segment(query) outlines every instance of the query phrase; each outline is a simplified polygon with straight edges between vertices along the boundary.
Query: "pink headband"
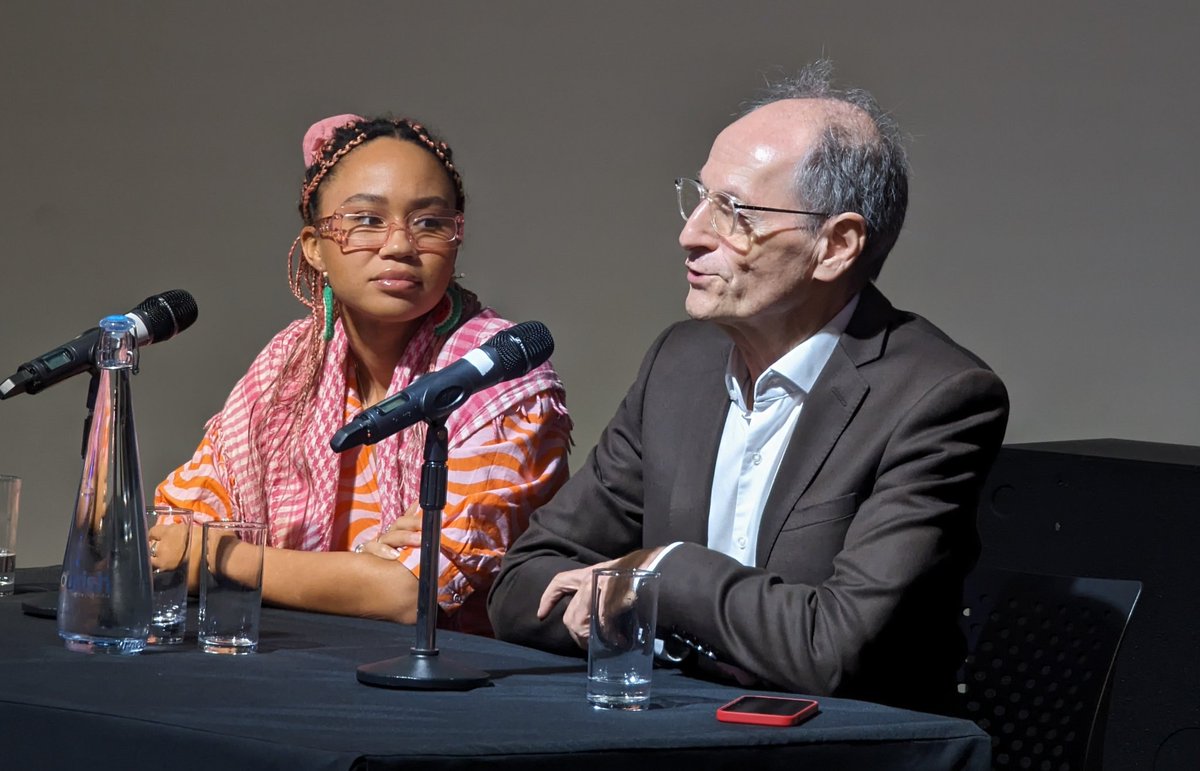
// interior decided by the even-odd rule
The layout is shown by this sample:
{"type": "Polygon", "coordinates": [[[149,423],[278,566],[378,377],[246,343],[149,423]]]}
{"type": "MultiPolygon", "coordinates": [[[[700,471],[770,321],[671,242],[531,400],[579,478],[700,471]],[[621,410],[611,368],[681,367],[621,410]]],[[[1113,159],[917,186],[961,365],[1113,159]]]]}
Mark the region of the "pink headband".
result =
{"type": "Polygon", "coordinates": [[[315,123],[305,133],[302,143],[303,156],[306,168],[314,164],[320,157],[322,148],[331,140],[336,129],[358,122],[362,122],[364,118],[355,114],[341,114],[325,118],[315,123]]]}
{"type": "Polygon", "coordinates": [[[300,209],[302,217],[308,222],[307,208],[312,194],[333,165],[344,155],[363,141],[365,137],[361,132],[353,139],[327,160],[321,160],[322,153],[338,128],[347,127],[366,119],[354,114],[342,114],[323,119],[312,125],[305,134],[302,143],[302,150],[307,168],[320,164],[319,168],[303,188],[301,196],[300,209]]]}

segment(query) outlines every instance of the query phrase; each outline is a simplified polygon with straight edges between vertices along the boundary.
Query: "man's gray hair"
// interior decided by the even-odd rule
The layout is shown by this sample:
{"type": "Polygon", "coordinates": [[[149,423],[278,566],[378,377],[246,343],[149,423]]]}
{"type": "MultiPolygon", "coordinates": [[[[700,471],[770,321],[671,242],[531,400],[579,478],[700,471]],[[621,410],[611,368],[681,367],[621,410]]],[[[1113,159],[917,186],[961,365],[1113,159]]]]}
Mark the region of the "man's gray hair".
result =
{"type": "MultiPolygon", "coordinates": [[[[776,101],[791,99],[817,99],[833,103],[820,139],[801,162],[797,171],[797,183],[800,199],[806,208],[833,214],[852,212],[862,215],[866,222],[866,244],[859,259],[869,279],[877,277],[903,225],[907,206],[909,169],[901,131],[893,118],[881,109],[871,94],[861,89],[837,89],[832,86],[833,63],[823,58],[811,64],[794,76],[769,85],[764,94],[749,105],[746,113],[776,101]]],[[[815,232],[821,224],[814,221],[809,228],[815,232]]]]}

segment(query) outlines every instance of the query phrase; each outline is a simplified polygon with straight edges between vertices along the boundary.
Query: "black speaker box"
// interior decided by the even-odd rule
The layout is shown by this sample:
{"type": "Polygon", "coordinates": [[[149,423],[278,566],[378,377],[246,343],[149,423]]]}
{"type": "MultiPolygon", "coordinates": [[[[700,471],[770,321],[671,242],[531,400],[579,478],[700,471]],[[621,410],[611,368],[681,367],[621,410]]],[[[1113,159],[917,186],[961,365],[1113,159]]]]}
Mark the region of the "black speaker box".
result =
{"type": "Polygon", "coordinates": [[[1120,771],[1195,771],[1200,768],[1200,447],[1106,439],[1005,445],[984,488],[979,514],[983,564],[1030,572],[1140,580],[1144,586],[1118,657],[1104,744],[1104,768],[1120,771]]]}

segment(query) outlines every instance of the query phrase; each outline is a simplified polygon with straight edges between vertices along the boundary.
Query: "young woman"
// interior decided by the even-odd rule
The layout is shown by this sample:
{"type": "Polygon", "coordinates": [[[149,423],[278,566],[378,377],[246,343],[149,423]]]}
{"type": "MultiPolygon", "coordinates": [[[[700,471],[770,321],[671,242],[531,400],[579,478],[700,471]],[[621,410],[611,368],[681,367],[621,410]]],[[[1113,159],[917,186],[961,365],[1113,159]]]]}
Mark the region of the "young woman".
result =
{"type": "MultiPolygon", "coordinates": [[[[450,148],[413,120],[340,115],[318,122],[306,133],[303,146],[307,168],[299,202],[303,226],[288,258],[291,289],[312,315],[289,325],[266,346],[210,423],[193,458],[159,485],[156,501],[194,510],[197,519],[266,520],[269,540],[263,567],[263,600],[282,606],[411,622],[415,621],[420,537],[419,483],[425,432],[421,423],[375,444],[335,455],[328,445],[333,433],[362,410],[403,389],[423,373],[443,368],[509,325],[455,281],[455,261],[463,235],[464,190],[450,148]]],[[[524,376],[477,393],[449,417],[448,493],[442,529],[439,582],[440,626],[488,634],[485,598],[505,550],[525,527],[529,512],[548,500],[566,478],[570,426],[561,381],[547,363],[524,376]]],[[[199,566],[199,538],[193,538],[192,577],[199,566]]],[[[236,548],[229,569],[236,571],[236,548]]]]}

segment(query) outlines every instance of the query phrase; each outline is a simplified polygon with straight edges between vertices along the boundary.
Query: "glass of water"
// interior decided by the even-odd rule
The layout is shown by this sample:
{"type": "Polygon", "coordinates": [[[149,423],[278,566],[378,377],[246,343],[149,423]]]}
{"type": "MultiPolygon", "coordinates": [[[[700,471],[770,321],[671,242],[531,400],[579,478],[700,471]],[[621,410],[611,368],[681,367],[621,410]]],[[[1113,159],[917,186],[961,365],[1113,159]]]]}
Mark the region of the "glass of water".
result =
{"type": "Polygon", "coordinates": [[[190,541],[193,517],[192,511],[166,506],[156,506],[147,510],[147,528],[152,567],[153,613],[147,643],[151,645],[172,645],[182,643],[186,628],[190,541]]]}
{"type": "Polygon", "coordinates": [[[203,652],[236,655],[253,653],[258,646],[262,588],[262,570],[266,533],[266,523],[212,521],[203,524],[198,643],[203,652]]]}
{"type": "Polygon", "coordinates": [[[16,550],[16,539],[18,519],[19,497],[21,480],[14,476],[0,475],[0,596],[12,595],[15,590],[16,550]]]}
{"type": "Polygon", "coordinates": [[[659,573],[640,569],[597,569],[592,573],[591,624],[588,651],[588,674],[587,697],[593,707],[636,711],[645,709],[649,706],[655,635],[659,573]]]}

